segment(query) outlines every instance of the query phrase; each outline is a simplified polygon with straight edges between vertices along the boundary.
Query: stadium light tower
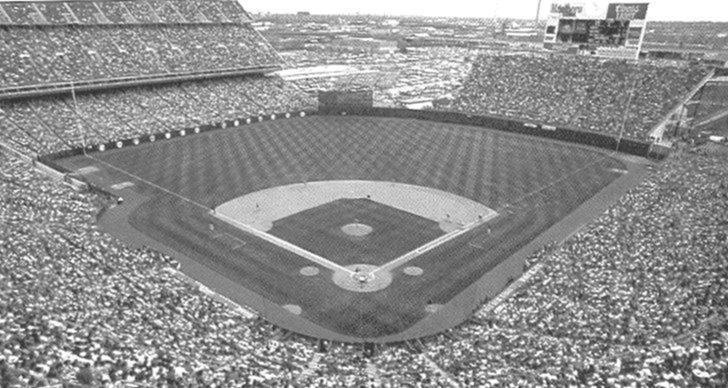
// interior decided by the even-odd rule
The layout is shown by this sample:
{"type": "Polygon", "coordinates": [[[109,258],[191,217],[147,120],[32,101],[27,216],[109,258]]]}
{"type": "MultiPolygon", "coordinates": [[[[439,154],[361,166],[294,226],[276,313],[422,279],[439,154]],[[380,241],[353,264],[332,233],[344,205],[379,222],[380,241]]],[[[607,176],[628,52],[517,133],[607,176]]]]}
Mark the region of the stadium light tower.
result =
{"type": "Polygon", "coordinates": [[[542,2],[542,0],[538,0],[536,13],[535,20],[535,26],[537,26],[539,22],[540,10],[542,2]]]}

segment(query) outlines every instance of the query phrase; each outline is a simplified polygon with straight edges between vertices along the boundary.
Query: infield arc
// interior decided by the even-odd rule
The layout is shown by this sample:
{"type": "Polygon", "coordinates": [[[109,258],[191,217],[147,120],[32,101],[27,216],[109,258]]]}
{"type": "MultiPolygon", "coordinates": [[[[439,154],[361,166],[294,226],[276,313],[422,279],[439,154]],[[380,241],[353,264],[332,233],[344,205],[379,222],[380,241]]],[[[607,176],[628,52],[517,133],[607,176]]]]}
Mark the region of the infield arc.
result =
{"type": "MultiPolygon", "coordinates": [[[[269,231],[277,220],[341,199],[349,199],[364,198],[438,222],[445,232],[450,232],[458,226],[466,225],[484,219],[489,219],[497,214],[494,210],[480,203],[453,193],[427,187],[394,182],[380,181],[339,180],[300,183],[278,186],[243,195],[222,204],[215,208],[215,213],[263,232],[269,231]]],[[[350,228],[355,233],[362,233],[366,228],[357,226],[350,228]]]]}

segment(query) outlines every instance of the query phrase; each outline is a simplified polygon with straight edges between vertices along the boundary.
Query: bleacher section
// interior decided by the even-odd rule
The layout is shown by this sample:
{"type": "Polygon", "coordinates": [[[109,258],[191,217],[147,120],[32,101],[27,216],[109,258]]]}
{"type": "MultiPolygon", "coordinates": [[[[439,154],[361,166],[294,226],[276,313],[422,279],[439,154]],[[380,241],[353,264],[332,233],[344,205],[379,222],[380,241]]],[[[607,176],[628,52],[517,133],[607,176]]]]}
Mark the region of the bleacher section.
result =
{"type": "Polygon", "coordinates": [[[124,1],[52,1],[0,3],[0,89],[0,141],[27,154],[37,155],[146,135],[216,124],[232,119],[271,115],[311,109],[316,102],[278,77],[270,77],[263,75],[279,68],[280,58],[273,48],[251,27],[247,13],[236,1],[166,0],[128,0],[124,1]]]}
{"type": "Polygon", "coordinates": [[[68,95],[0,103],[0,127],[4,129],[1,138],[18,149],[31,154],[44,154],[87,145],[104,143],[117,140],[217,123],[230,119],[315,109],[315,100],[277,77],[236,77],[234,78],[192,82],[156,87],[143,87],[77,95],[75,102],[72,95],[68,95]]]}
{"type": "Polygon", "coordinates": [[[131,80],[141,78],[153,78],[236,70],[268,70],[278,66],[279,60],[273,49],[248,25],[177,25],[173,26],[130,26],[113,27],[91,26],[0,28],[0,52],[8,53],[0,64],[0,95],[34,89],[52,89],[64,86],[71,82],[78,84],[101,84],[114,80],[131,80]]]}
{"type": "MultiPolygon", "coordinates": [[[[567,241],[547,245],[526,259],[531,276],[494,310],[480,310],[466,323],[439,335],[362,352],[359,345],[329,343],[287,333],[260,319],[241,314],[208,295],[206,289],[176,276],[179,263],[149,248],[131,249],[98,228],[97,219],[111,204],[104,194],[71,188],[34,170],[25,156],[15,157],[10,147],[28,156],[237,118],[307,109],[316,103],[280,78],[260,75],[269,65],[280,63],[275,51],[246,24],[250,16],[233,0],[130,0],[126,1],[0,3],[0,317],[0,386],[71,387],[171,386],[178,387],[299,386],[724,386],[728,378],[728,175],[728,151],[715,143],[678,153],[651,168],[645,180],[567,241]],[[168,77],[184,78],[180,74],[199,74],[201,79],[171,84],[168,77]],[[221,76],[225,68],[245,69],[254,75],[221,76]],[[35,90],[35,99],[11,97],[20,90],[35,90]],[[82,91],[83,82],[100,90],[82,91]],[[75,94],[65,87],[74,81],[75,94]]],[[[638,83],[625,125],[627,136],[637,137],[704,74],[700,68],[679,69],[562,57],[556,59],[480,58],[455,105],[458,110],[567,125],[612,135],[620,128],[633,79],[638,83]]],[[[706,92],[705,99],[727,96],[723,90],[706,92]]]]}
{"type": "Polygon", "coordinates": [[[653,128],[708,74],[708,70],[697,66],[669,66],[646,62],[637,63],[620,60],[598,60],[568,55],[488,55],[479,56],[453,107],[457,111],[485,114],[492,114],[541,123],[637,139],[646,139],[653,128]]]}
{"type": "Polygon", "coordinates": [[[245,10],[234,0],[128,0],[126,1],[50,1],[0,3],[0,26],[37,25],[118,25],[141,24],[189,24],[230,23],[247,23],[252,20],[245,10]]]}
{"type": "Polygon", "coordinates": [[[0,66],[0,98],[32,97],[54,92],[68,92],[72,88],[87,90],[152,82],[169,82],[217,76],[264,73],[280,68],[281,59],[272,48],[250,25],[250,17],[236,1],[209,1],[187,0],[164,1],[150,0],[84,2],[24,2],[0,3],[0,52],[4,54],[0,66]]]}

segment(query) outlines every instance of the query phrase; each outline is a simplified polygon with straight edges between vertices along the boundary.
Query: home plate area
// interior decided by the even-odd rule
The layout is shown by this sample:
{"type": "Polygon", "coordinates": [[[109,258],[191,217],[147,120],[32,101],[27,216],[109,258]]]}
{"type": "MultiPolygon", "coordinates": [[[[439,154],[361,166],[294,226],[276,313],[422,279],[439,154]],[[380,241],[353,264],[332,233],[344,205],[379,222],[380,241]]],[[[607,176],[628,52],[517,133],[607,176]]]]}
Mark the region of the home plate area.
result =
{"type": "Polygon", "coordinates": [[[225,222],[256,235],[310,260],[312,264],[298,269],[301,276],[318,282],[328,278],[342,289],[350,292],[367,293],[379,291],[387,287],[394,281],[395,275],[421,276],[424,269],[404,264],[425,252],[495,217],[497,213],[484,205],[460,196],[435,189],[399,183],[368,181],[322,181],[275,187],[241,196],[217,207],[212,214],[225,222]],[[326,267],[332,272],[321,272],[326,267]]]}

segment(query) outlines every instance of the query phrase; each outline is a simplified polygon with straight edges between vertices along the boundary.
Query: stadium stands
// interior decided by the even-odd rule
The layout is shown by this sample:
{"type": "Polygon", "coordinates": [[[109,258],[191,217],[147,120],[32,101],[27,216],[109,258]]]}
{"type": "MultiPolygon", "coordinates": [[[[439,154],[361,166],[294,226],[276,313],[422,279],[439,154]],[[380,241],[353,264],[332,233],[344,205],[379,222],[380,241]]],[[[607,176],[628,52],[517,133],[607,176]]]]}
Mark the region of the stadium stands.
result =
{"type": "Polygon", "coordinates": [[[167,79],[172,75],[195,75],[203,79],[214,72],[245,69],[253,73],[262,73],[278,66],[279,57],[266,41],[251,28],[247,14],[235,1],[204,2],[195,0],[157,1],[136,0],[132,1],[78,2],[14,2],[0,4],[0,51],[5,55],[0,64],[0,96],[13,97],[25,91],[37,91],[42,98],[0,101],[0,126],[7,128],[2,137],[25,152],[41,154],[96,143],[206,124],[214,124],[226,119],[306,109],[314,104],[290,86],[275,78],[237,77],[154,87],[143,85],[151,79],[167,79]],[[74,85],[96,85],[102,92],[95,94],[78,94],[77,102],[73,102],[71,90],[74,85]],[[142,79],[135,87],[106,92],[102,89],[110,82],[127,82],[142,79]],[[54,98],[42,94],[56,92],[54,98]]]}
{"type": "MultiPolygon", "coordinates": [[[[284,333],[261,319],[242,316],[176,275],[174,260],[149,249],[130,249],[95,226],[97,216],[108,204],[106,199],[47,178],[0,146],[0,386],[44,386],[77,383],[93,386],[287,386],[444,385],[450,382],[482,386],[528,386],[563,385],[724,386],[728,377],[728,154],[724,148],[710,146],[678,153],[654,168],[647,180],[564,244],[537,253],[528,260],[536,275],[493,313],[479,311],[468,323],[432,338],[381,347],[369,358],[355,345],[329,344],[323,355],[314,340],[284,333]]],[[[262,67],[278,63],[277,54],[246,24],[250,18],[235,1],[170,0],[1,3],[0,15],[0,89],[169,73],[204,72],[229,67],[262,67]]],[[[238,77],[82,93],[0,102],[0,141],[29,154],[44,154],[77,146],[212,123],[226,119],[307,109],[316,104],[304,94],[276,77],[238,77]]],[[[461,111],[497,114],[609,133],[619,133],[631,85],[637,85],[625,123],[626,135],[640,139],[670,106],[704,74],[702,70],[562,57],[487,56],[479,58],[454,107],[461,111]]]]}
{"type": "Polygon", "coordinates": [[[596,132],[601,132],[639,139],[646,139],[649,132],[691,88],[707,75],[707,70],[693,66],[683,67],[661,66],[643,62],[637,63],[613,60],[600,60],[563,55],[497,55],[487,54],[479,57],[452,107],[459,111],[487,114],[493,114],[596,132]]]}
{"type": "Polygon", "coordinates": [[[167,0],[97,1],[77,0],[67,1],[8,2],[0,4],[0,25],[16,26],[21,25],[67,25],[71,24],[88,25],[177,24],[232,23],[246,23],[250,21],[250,17],[235,0],[214,0],[210,1],[192,0],[167,0]]]}
{"type": "Polygon", "coordinates": [[[103,26],[29,27],[0,28],[0,50],[9,56],[0,63],[0,91],[39,85],[86,81],[102,82],[114,79],[175,74],[206,73],[214,70],[262,68],[278,65],[279,60],[274,51],[258,37],[249,25],[220,24],[216,25],[154,25],[109,27],[103,26]]]}
{"type": "Polygon", "coordinates": [[[95,144],[209,124],[215,124],[227,119],[242,118],[311,109],[316,105],[314,100],[276,77],[238,77],[234,78],[182,83],[172,86],[146,87],[81,95],[77,95],[78,112],[71,95],[10,102],[0,102],[0,126],[9,129],[0,138],[6,138],[10,144],[28,153],[43,154],[81,146],[85,144],[95,144]]]}
{"type": "Polygon", "coordinates": [[[280,59],[273,49],[250,25],[250,17],[236,1],[225,0],[213,1],[185,0],[164,1],[152,0],[125,1],[12,2],[0,4],[0,52],[4,53],[0,66],[0,95],[42,89],[53,90],[73,84],[90,85],[184,75],[200,75],[224,71],[264,71],[279,67],[280,59]]]}

